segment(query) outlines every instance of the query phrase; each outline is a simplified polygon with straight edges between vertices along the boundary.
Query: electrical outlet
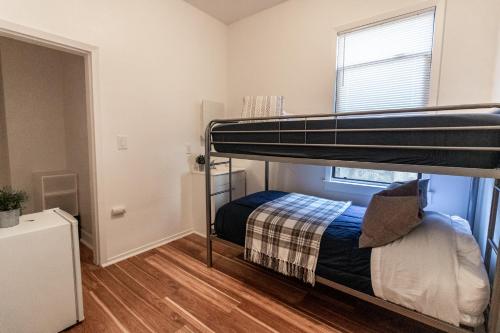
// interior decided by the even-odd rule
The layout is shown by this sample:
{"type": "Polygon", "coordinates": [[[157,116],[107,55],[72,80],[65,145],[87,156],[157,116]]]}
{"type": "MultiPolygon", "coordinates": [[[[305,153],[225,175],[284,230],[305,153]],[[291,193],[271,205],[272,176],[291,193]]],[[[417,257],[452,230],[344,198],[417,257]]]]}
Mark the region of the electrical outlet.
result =
{"type": "Polygon", "coordinates": [[[126,207],[124,206],[113,206],[111,210],[111,215],[114,217],[116,217],[125,215],[126,211],[126,207]]]}

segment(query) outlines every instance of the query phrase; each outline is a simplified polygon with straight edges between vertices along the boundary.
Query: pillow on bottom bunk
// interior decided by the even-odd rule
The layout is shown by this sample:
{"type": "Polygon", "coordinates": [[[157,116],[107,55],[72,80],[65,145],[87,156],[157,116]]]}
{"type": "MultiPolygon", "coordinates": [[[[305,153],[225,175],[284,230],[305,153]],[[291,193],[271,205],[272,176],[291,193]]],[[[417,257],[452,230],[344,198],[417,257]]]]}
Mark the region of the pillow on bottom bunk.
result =
{"type": "MultiPolygon", "coordinates": [[[[420,208],[423,210],[428,204],[428,199],[427,195],[428,193],[428,189],[429,179],[419,179],[418,182],[418,191],[420,208]]],[[[400,186],[405,184],[405,182],[395,182],[390,184],[387,188],[388,189],[394,189],[400,186]]]]}
{"type": "Polygon", "coordinates": [[[374,294],[381,298],[456,325],[462,324],[474,327],[480,325],[484,320],[483,312],[489,303],[489,282],[480,253],[479,247],[471,233],[468,222],[458,217],[452,217],[434,212],[426,212],[421,224],[407,235],[387,245],[373,249],[371,255],[371,277],[374,294]]]}
{"type": "Polygon", "coordinates": [[[375,247],[384,245],[394,241],[407,234],[421,222],[421,210],[419,196],[419,190],[418,179],[398,186],[384,190],[374,195],[367,209],[363,219],[362,232],[359,241],[359,247],[375,247]]]}
{"type": "Polygon", "coordinates": [[[451,216],[452,224],[456,233],[458,261],[459,265],[457,274],[458,288],[458,304],[461,317],[460,322],[473,327],[477,326],[484,322],[483,311],[489,301],[490,291],[489,279],[483,263],[483,261],[479,247],[475,239],[472,234],[469,223],[460,217],[456,216],[451,216]]]}

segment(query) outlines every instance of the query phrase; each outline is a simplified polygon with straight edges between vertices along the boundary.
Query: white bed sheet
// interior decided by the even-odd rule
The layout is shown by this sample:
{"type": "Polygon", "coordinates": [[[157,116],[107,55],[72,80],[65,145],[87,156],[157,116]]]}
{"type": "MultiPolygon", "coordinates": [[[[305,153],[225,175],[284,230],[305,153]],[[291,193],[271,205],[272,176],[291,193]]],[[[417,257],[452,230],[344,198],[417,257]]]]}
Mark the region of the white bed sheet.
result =
{"type": "Polygon", "coordinates": [[[457,326],[461,324],[469,326],[477,326],[484,322],[483,312],[489,302],[489,281],[484,267],[479,248],[471,233],[468,222],[458,217],[453,217],[433,212],[426,212],[422,224],[404,237],[389,244],[372,249],[371,262],[372,286],[376,296],[381,298],[442,320],[457,326]]]}

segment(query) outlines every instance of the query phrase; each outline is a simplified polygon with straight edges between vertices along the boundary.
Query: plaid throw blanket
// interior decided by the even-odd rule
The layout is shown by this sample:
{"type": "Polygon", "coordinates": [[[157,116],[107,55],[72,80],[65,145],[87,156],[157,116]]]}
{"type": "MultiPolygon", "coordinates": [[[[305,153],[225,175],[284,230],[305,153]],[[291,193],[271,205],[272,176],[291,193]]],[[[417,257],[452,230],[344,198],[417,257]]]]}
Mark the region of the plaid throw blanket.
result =
{"type": "Polygon", "coordinates": [[[334,201],[295,193],[291,193],[282,197],[261,205],[251,213],[247,221],[245,245],[245,259],[274,270],[288,276],[293,276],[313,285],[315,281],[315,271],[318,258],[320,243],[323,233],[330,223],[345,211],[352,204],[348,202],[334,201]]]}

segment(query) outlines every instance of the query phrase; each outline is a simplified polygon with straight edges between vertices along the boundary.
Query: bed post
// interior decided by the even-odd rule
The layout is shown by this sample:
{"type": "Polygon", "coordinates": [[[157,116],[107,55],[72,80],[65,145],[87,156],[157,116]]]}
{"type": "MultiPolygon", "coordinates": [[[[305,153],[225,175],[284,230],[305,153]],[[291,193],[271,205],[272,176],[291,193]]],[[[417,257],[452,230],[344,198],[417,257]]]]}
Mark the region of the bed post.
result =
{"type": "Polygon", "coordinates": [[[212,122],[209,122],[205,132],[205,171],[206,193],[206,251],[207,249],[206,257],[206,261],[207,267],[212,267],[212,238],[211,240],[212,229],[211,220],[212,222],[211,213],[211,168],[210,163],[211,141],[211,130],[212,122]]]}
{"type": "Polygon", "coordinates": [[[269,161],[265,161],[265,191],[268,191],[269,189],[269,161]]]}
{"type": "Polygon", "coordinates": [[[493,281],[492,295],[490,303],[490,307],[488,319],[488,333],[497,333],[499,330],[499,315],[500,307],[499,309],[500,295],[500,259],[499,261],[500,256],[497,256],[496,266],[493,281]]]}
{"type": "Polygon", "coordinates": [[[488,319],[487,321],[489,333],[496,333],[499,329],[498,325],[500,308],[500,256],[498,256],[498,248],[494,240],[495,229],[497,221],[497,214],[499,199],[500,183],[500,179],[495,179],[491,206],[485,255],[485,266],[491,277],[491,262],[493,251],[496,255],[496,262],[492,285],[492,292],[488,314],[488,319]]]}
{"type": "Polygon", "coordinates": [[[232,193],[233,189],[232,184],[232,158],[230,158],[228,159],[229,175],[228,173],[229,179],[229,202],[232,202],[232,193]]]}

